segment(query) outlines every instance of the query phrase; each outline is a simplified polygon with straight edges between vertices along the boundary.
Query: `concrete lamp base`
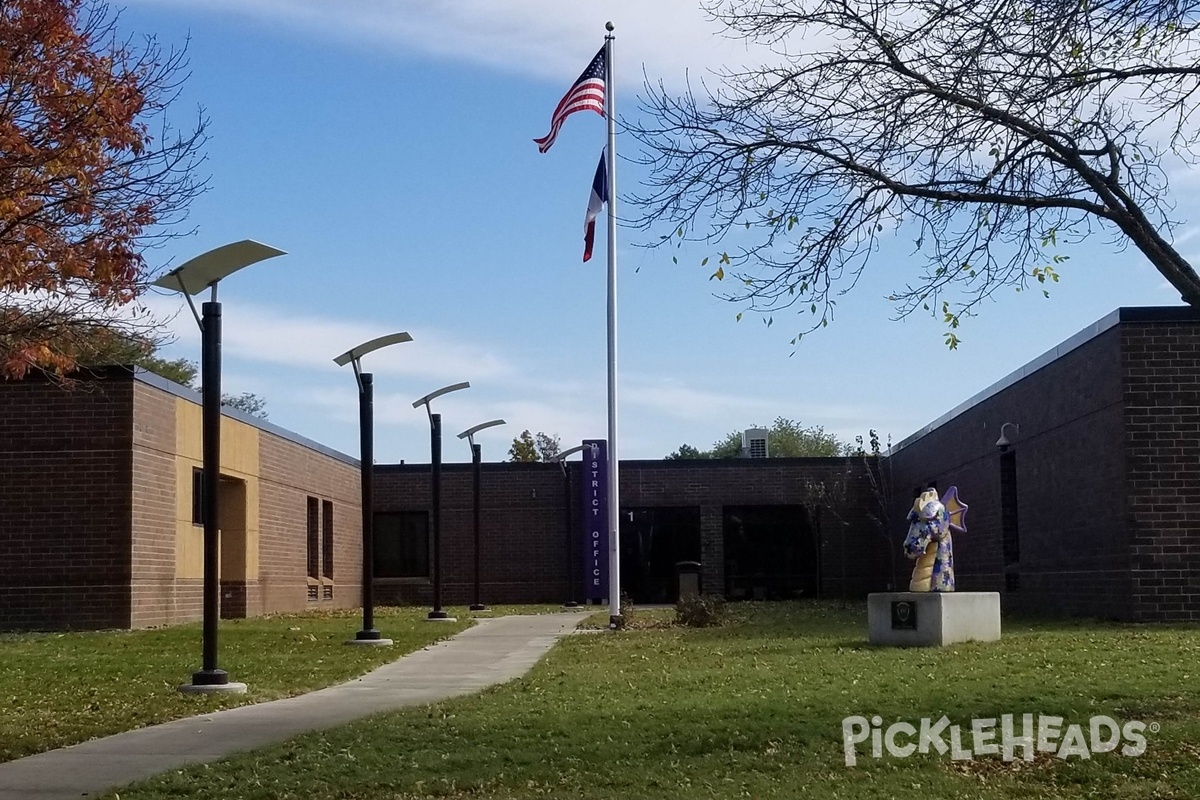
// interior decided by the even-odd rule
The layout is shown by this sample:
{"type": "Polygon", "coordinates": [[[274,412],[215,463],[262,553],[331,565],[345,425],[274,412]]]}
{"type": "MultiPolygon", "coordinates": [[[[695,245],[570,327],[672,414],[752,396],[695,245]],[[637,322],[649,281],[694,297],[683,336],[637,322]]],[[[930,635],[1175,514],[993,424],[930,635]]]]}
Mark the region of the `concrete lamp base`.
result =
{"type": "Polygon", "coordinates": [[[247,692],[247,684],[238,682],[229,682],[222,684],[184,684],[179,686],[178,689],[181,693],[188,694],[217,694],[221,693],[236,694],[241,694],[247,692]]]}
{"type": "Polygon", "coordinates": [[[357,639],[357,638],[344,642],[348,645],[384,647],[393,645],[393,640],[387,638],[365,639],[357,639]]]}
{"type": "Polygon", "coordinates": [[[428,616],[426,621],[437,622],[456,622],[458,618],[449,616],[428,616]]]}
{"type": "Polygon", "coordinates": [[[469,606],[469,610],[473,612],[489,612],[490,610],[487,605],[481,604],[473,604],[469,606]]]}
{"type": "Polygon", "coordinates": [[[889,592],[868,594],[869,642],[874,645],[893,646],[941,646],[970,641],[990,642],[1001,639],[1001,610],[999,592],[889,592]]]}

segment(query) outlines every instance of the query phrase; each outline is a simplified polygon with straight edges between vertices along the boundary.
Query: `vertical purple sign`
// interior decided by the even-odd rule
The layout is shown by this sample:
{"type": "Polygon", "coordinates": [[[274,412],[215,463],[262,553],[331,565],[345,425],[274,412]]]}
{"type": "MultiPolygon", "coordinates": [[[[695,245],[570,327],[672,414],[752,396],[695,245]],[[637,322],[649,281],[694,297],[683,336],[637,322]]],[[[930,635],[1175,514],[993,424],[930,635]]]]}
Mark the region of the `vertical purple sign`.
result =
{"type": "Polygon", "coordinates": [[[585,599],[590,600],[602,600],[608,597],[608,532],[609,528],[607,503],[608,477],[607,440],[583,440],[583,474],[581,484],[581,506],[585,540],[583,546],[585,599]]]}

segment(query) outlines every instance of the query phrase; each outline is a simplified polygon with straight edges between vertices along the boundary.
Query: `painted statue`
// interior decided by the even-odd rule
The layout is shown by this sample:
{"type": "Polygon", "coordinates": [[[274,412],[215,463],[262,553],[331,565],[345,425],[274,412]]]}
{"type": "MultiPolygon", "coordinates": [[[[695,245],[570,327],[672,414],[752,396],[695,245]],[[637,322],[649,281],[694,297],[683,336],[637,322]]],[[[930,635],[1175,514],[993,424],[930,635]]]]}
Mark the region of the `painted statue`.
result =
{"type": "Polygon", "coordinates": [[[968,507],[958,499],[957,487],[950,486],[939,500],[936,489],[930,488],[917,497],[908,516],[909,528],[903,549],[908,558],[916,560],[909,587],[910,592],[952,592],[955,588],[953,565],[952,533],[965,533],[965,514],[968,507]]]}

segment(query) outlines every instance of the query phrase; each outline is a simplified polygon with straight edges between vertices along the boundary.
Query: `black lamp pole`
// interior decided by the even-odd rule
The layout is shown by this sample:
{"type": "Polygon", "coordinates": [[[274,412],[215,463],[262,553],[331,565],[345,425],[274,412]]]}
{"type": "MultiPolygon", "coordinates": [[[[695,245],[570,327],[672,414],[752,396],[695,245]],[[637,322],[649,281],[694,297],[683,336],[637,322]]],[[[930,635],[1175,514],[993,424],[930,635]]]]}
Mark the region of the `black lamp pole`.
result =
{"type": "Polygon", "coordinates": [[[202,670],[193,673],[193,686],[212,686],[229,684],[229,675],[218,667],[219,574],[219,504],[221,393],[221,304],[212,300],[202,305],[202,397],[203,521],[203,641],[202,670]]]}
{"type": "Polygon", "coordinates": [[[441,415],[437,413],[430,413],[431,427],[432,497],[433,569],[433,608],[428,615],[428,619],[447,619],[449,614],[442,609],[441,561],[440,557],[441,519],[441,415]]]}
{"type": "Polygon", "coordinates": [[[385,347],[412,341],[412,337],[406,332],[397,332],[372,339],[353,348],[333,359],[338,366],[352,365],[359,393],[360,437],[361,546],[361,589],[363,616],[362,629],[346,644],[377,646],[391,646],[393,641],[383,637],[374,625],[374,558],[373,535],[374,512],[373,501],[373,470],[374,466],[373,443],[373,374],[361,371],[361,357],[385,347]]]}
{"type": "Polygon", "coordinates": [[[249,265],[284,254],[282,250],[251,240],[242,240],[209,250],[153,281],[151,285],[183,294],[201,332],[202,428],[202,459],[201,502],[203,518],[202,669],[193,673],[191,683],[180,685],[179,690],[186,693],[246,692],[245,684],[230,681],[227,672],[218,668],[218,629],[220,610],[220,467],[222,309],[217,300],[218,283],[224,278],[249,265]],[[197,312],[192,296],[207,290],[210,294],[209,301],[202,304],[202,314],[197,312]]]}
{"type": "Polygon", "coordinates": [[[470,611],[486,611],[488,607],[481,602],[480,577],[480,538],[481,516],[481,445],[472,443],[473,481],[474,550],[474,602],[470,607],[470,611]]]}
{"type": "Polygon", "coordinates": [[[374,619],[373,578],[373,375],[369,373],[359,373],[360,437],[360,471],[362,518],[362,593],[363,615],[362,629],[356,633],[356,641],[374,641],[382,639],[381,633],[375,628],[374,619]]]}

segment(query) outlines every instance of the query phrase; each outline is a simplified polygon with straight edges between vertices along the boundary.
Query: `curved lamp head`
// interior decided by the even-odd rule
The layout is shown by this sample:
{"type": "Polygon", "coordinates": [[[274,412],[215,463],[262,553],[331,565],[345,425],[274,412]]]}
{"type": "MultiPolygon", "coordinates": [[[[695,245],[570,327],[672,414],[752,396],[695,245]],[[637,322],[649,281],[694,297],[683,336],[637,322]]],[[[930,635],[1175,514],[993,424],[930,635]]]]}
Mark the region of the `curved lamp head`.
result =
{"type": "Polygon", "coordinates": [[[571,455],[584,450],[584,445],[580,445],[561,452],[555,455],[550,457],[549,461],[554,462],[561,462],[571,455]]]}
{"type": "Polygon", "coordinates": [[[399,332],[379,337],[359,345],[336,357],[333,361],[339,366],[344,366],[349,363],[356,362],[364,355],[390,345],[412,341],[412,337],[406,332],[399,332]]]}
{"type": "Polygon", "coordinates": [[[436,390],[413,402],[413,408],[417,408],[423,405],[428,406],[431,401],[439,397],[454,391],[469,388],[470,386],[469,382],[459,382],[436,390]]]}
{"type": "Polygon", "coordinates": [[[457,435],[459,439],[469,438],[480,431],[488,428],[506,424],[505,419],[497,419],[479,424],[462,432],[457,435]]]}
{"type": "Polygon", "coordinates": [[[191,296],[198,294],[234,272],[263,260],[285,254],[282,250],[251,240],[243,240],[213,249],[193,258],[154,281],[152,285],[191,296]]]}
{"type": "Polygon", "coordinates": [[[466,438],[473,449],[474,445],[473,435],[480,431],[489,428],[506,424],[505,419],[494,419],[474,426],[458,434],[458,438],[462,439],[466,438]]]}
{"type": "Polygon", "coordinates": [[[413,408],[417,408],[424,404],[432,426],[432,412],[430,406],[430,402],[435,399],[448,393],[471,387],[469,382],[460,382],[436,390],[413,402],[413,408]]]}

